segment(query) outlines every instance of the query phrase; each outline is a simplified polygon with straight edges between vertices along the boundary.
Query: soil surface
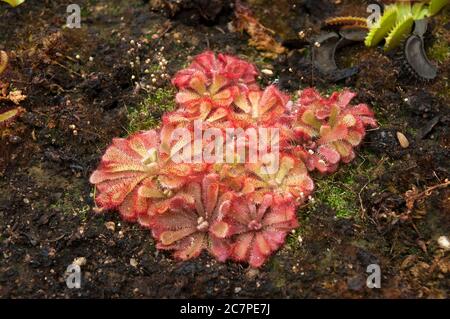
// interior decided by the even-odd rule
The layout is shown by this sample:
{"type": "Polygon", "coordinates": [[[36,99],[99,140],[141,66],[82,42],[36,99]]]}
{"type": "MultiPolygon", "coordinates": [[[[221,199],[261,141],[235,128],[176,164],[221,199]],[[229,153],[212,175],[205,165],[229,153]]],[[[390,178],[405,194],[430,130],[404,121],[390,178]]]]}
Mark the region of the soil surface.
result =
{"type": "MultiPolygon", "coordinates": [[[[0,2],[0,49],[8,52],[11,63],[1,79],[27,94],[27,99],[20,105],[27,111],[6,128],[0,128],[0,297],[5,298],[203,298],[207,297],[318,298],[448,298],[450,294],[450,255],[442,241],[442,236],[450,237],[450,192],[445,181],[449,176],[449,128],[450,8],[434,18],[426,43],[429,56],[439,67],[439,78],[425,83],[408,73],[400,53],[385,54],[380,48],[369,49],[359,44],[339,50],[336,58],[340,67],[359,67],[357,74],[337,82],[331,82],[308,64],[307,48],[292,49],[272,60],[248,44],[248,35],[230,30],[229,23],[233,18],[233,8],[228,1],[214,1],[210,8],[201,4],[168,8],[163,1],[78,0],[82,16],[80,29],[65,28],[67,7],[72,1],[27,0],[23,5],[13,9],[0,2]],[[261,75],[261,83],[277,83],[290,94],[314,84],[324,92],[349,87],[358,93],[358,101],[372,105],[381,128],[370,131],[355,161],[332,176],[315,176],[317,187],[315,201],[299,210],[300,228],[290,236],[286,245],[258,271],[236,263],[220,263],[205,255],[188,262],[175,262],[167,252],[157,252],[149,231],[121,221],[117,213],[97,214],[93,212],[94,190],[87,180],[112,138],[157,125],[163,112],[173,107],[174,92],[169,77],[189,62],[191,57],[207,49],[235,54],[254,62],[260,68],[273,70],[261,75]],[[69,289],[65,283],[66,269],[76,258],[82,266],[82,289],[69,289]],[[367,268],[371,264],[380,264],[382,277],[380,290],[366,287],[367,268]],[[396,136],[401,131],[409,141],[409,148],[402,148],[396,136]]],[[[277,41],[293,40],[301,30],[311,37],[320,33],[320,26],[327,17],[341,15],[368,15],[361,1],[252,0],[247,3],[261,23],[274,30],[277,41]]]]}

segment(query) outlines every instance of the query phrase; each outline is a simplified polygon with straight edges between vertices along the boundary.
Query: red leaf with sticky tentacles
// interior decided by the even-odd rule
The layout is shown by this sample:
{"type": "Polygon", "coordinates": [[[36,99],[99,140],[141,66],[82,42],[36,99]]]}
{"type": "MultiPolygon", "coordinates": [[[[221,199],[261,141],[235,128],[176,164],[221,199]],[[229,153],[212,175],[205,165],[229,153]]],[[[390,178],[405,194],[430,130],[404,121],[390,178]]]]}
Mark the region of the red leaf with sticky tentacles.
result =
{"type": "Polygon", "coordinates": [[[232,193],[222,189],[219,180],[219,176],[215,174],[208,174],[203,178],[201,182],[195,182],[188,184],[184,190],[186,198],[177,200],[172,202],[167,212],[160,215],[156,215],[151,219],[150,224],[154,236],[158,241],[157,248],[165,250],[174,250],[174,257],[184,260],[190,259],[199,255],[202,251],[206,249],[220,261],[224,261],[228,258],[230,251],[228,239],[219,238],[210,231],[211,225],[222,219],[229,209],[233,195],[232,193]]]}
{"type": "Polygon", "coordinates": [[[225,239],[231,239],[231,258],[237,261],[249,263],[253,267],[258,267],[262,266],[269,256],[283,245],[287,234],[293,229],[298,228],[298,223],[295,211],[296,207],[294,199],[289,196],[285,197],[271,193],[268,193],[258,200],[249,196],[243,196],[234,200],[228,212],[222,220],[215,222],[211,230],[217,237],[225,239]]]}
{"type": "Polygon", "coordinates": [[[298,101],[296,109],[294,110],[295,118],[292,128],[299,144],[295,149],[294,153],[304,161],[309,170],[318,170],[324,173],[333,172],[337,169],[339,162],[348,163],[355,157],[354,148],[360,144],[366,133],[367,127],[377,127],[373,112],[365,104],[351,105],[351,100],[357,95],[347,90],[339,93],[335,92],[328,98],[324,98],[314,89],[310,88],[303,91],[298,101]]]}

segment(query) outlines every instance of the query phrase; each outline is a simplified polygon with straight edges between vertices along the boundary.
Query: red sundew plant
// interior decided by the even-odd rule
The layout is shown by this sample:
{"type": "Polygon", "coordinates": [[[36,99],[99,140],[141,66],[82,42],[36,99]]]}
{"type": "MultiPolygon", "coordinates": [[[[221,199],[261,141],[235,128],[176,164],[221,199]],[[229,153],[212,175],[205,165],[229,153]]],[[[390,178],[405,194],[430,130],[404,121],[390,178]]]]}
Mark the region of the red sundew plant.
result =
{"type": "Polygon", "coordinates": [[[233,194],[222,189],[218,174],[208,174],[199,182],[194,182],[189,184],[184,191],[185,197],[177,201],[173,201],[171,207],[170,211],[164,214],[154,216],[150,221],[150,227],[152,228],[153,236],[158,240],[157,249],[174,250],[174,257],[184,260],[198,256],[202,250],[206,249],[220,261],[224,261],[229,257],[230,251],[230,244],[228,240],[223,238],[218,238],[215,234],[221,234],[223,231],[218,223],[228,211],[230,207],[233,194]],[[215,232],[212,232],[212,225],[217,224],[214,228],[215,232]]]}
{"type": "Polygon", "coordinates": [[[233,244],[230,247],[230,258],[236,261],[244,261],[249,263],[253,267],[260,267],[273,252],[283,245],[286,235],[292,230],[298,227],[298,223],[296,213],[296,205],[292,196],[284,196],[268,193],[259,198],[254,198],[252,195],[242,196],[234,200],[221,221],[217,221],[212,227],[212,232],[219,238],[229,238],[233,244]]]}
{"type": "Polygon", "coordinates": [[[307,89],[302,92],[294,111],[293,131],[300,145],[294,151],[305,163],[309,170],[317,170],[323,173],[330,173],[335,171],[338,167],[339,162],[348,163],[355,158],[354,148],[360,145],[366,133],[366,127],[376,127],[377,125],[373,113],[366,104],[351,105],[350,102],[357,95],[347,90],[340,93],[336,92],[331,95],[329,99],[321,97],[319,93],[313,89],[307,89]]]}
{"type": "Polygon", "coordinates": [[[99,168],[90,176],[90,182],[96,185],[96,189],[100,192],[96,197],[96,203],[99,207],[99,210],[118,209],[124,219],[132,221],[137,219],[141,214],[147,214],[149,209],[154,208],[156,203],[163,201],[173,196],[174,192],[190,180],[197,172],[198,167],[184,164],[175,164],[166,156],[161,156],[159,141],[159,135],[155,130],[151,130],[133,135],[126,139],[116,138],[103,156],[99,168]]]}
{"type": "Polygon", "coordinates": [[[256,77],[258,76],[258,72],[254,65],[232,56],[228,55],[219,54],[216,56],[212,51],[207,51],[195,57],[191,65],[185,69],[178,72],[173,78],[172,83],[180,90],[184,89],[190,85],[190,81],[196,76],[200,76],[207,80],[210,84],[215,76],[220,75],[224,77],[230,84],[239,86],[239,88],[244,90],[258,87],[256,83],[256,77]]]}
{"type": "Polygon", "coordinates": [[[206,52],[194,58],[190,66],[175,75],[171,83],[178,89],[176,100],[179,107],[176,111],[164,114],[161,129],[139,132],[127,138],[116,138],[106,151],[97,169],[91,176],[90,181],[96,188],[97,211],[118,210],[125,220],[136,222],[150,229],[159,249],[173,251],[175,257],[184,260],[196,257],[206,250],[220,261],[232,260],[247,263],[253,267],[261,267],[270,255],[282,246],[288,233],[298,226],[296,210],[309,199],[315,185],[308,171],[318,170],[323,173],[334,173],[340,163],[349,163],[355,156],[354,150],[363,141],[367,127],[376,127],[374,115],[366,104],[351,105],[355,94],[347,90],[333,93],[329,98],[322,97],[315,89],[307,89],[301,92],[297,102],[293,103],[290,97],[273,85],[261,90],[256,82],[258,72],[252,64],[232,56],[206,52]],[[259,138],[257,147],[250,142],[256,142],[256,133],[261,129],[276,129],[279,133],[275,144],[267,134],[259,138]],[[192,157],[183,157],[181,163],[176,155],[179,150],[187,151],[192,157]],[[215,162],[205,161],[204,155],[213,153],[215,162]],[[246,130],[244,135],[230,133],[230,129],[246,130]],[[219,152],[220,148],[234,151],[230,156],[219,152]],[[195,145],[205,138],[206,144],[195,145]],[[199,130],[202,138],[195,137],[199,130]],[[182,134],[174,134],[183,128],[182,134]]]}
{"type": "Polygon", "coordinates": [[[258,126],[262,125],[267,126],[274,125],[277,121],[279,117],[286,113],[287,109],[287,105],[290,99],[288,96],[279,91],[274,85],[267,87],[264,91],[258,90],[244,91],[234,98],[234,109],[229,113],[230,119],[236,123],[238,127],[258,126]]]}
{"type": "Polygon", "coordinates": [[[278,170],[272,172],[270,168],[260,162],[255,164],[247,164],[248,170],[252,175],[246,178],[243,193],[263,193],[269,190],[274,193],[289,196],[296,199],[300,203],[302,204],[312,192],[314,188],[314,184],[308,173],[306,168],[303,162],[290,155],[284,154],[280,154],[278,170]]]}
{"type": "Polygon", "coordinates": [[[174,77],[172,82],[179,90],[175,101],[181,106],[181,110],[184,116],[190,119],[206,119],[210,113],[214,111],[223,115],[218,118],[225,116],[227,110],[233,102],[236,96],[252,88],[257,88],[256,81],[256,77],[258,73],[255,67],[251,64],[234,57],[220,54],[216,57],[214,53],[210,52],[206,52],[197,56],[188,68],[180,71],[174,77]]]}

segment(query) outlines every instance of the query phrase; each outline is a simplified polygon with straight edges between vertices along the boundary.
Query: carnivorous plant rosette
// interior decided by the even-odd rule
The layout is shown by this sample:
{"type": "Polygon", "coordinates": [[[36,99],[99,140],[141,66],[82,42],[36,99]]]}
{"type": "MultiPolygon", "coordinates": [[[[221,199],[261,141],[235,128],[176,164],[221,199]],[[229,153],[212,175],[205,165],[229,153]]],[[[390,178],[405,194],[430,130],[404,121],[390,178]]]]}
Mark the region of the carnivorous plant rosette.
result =
{"type": "MultiPolygon", "coordinates": [[[[229,241],[222,238],[218,238],[215,234],[211,232],[211,225],[221,220],[229,209],[233,198],[233,194],[220,186],[219,176],[215,174],[207,174],[201,181],[189,183],[183,191],[187,195],[183,198],[173,202],[168,212],[164,214],[156,215],[151,219],[150,224],[154,237],[158,240],[157,248],[165,250],[174,250],[174,257],[185,260],[197,257],[205,248],[220,261],[224,261],[228,258],[230,249],[229,241]]],[[[217,233],[221,231],[216,228],[217,233]]]]}
{"type": "Polygon", "coordinates": [[[294,153],[298,155],[305,163],[309,170],[317,170],[323,173],[336,171],[339,162],[348,163],[355,157],[354,148],[360,145],[366,133],[366,127],[377,127],[373,113],[366,104],[351,105],[351,100],[357,95],[347,90],[340,93],[335,92],[328,98],[324,98],[315,89],[307,89],[302,92],[294,112],[296,112],[293,128],[294,133],[299,142],[300,146],[296,147],[294,153]]]}
{"type": "Polygon", "coordinates": [[[159,133],[153,130],[140,132],[127,138],[116,138],[103,156],[99,166],[90,177],[90,182],[95,185],[99,193],[95,200],[100,210],[118,209],[125,220],[136,220],[140,214],[146,213],[149,207],[153,207],[152,203],[172,197],[174,191],[184,185],[195,172],[189,164],[174,164],[167,155],[162,157],[159,148],[159,133]],[[150,192],[148,189],[150,184],[152,185],[150,192]]]}
{"type": "Polygon", "coordinates": [[[175,75],[172,82],[179,90],[176,96],[178,109],[164,115],[160,129],[135,133],[127,138],[117,138],[105,152],[99,166],[89,179],[98,192],[95,199],[100,211],[117,209],[125,220],[137,222],[151,230],[159,249],[173,251],[175,257],[182,260],[194,258],[207,251],[220,261],[231,260],[248,263],[252,267],[261,267],[269,256],[282,246],[288,233],[298,226],[296,209],[306,202],[314,189],[314,182],[307,171],[317,169],[322,172],[336,171],[339,162],[347,163],[355,157],[353,149],[361,143],[367,128],[376,125],[373,114],[365,104],[350,105],[355,94],[347,90],[324,99],[315,89],[304,90],[296,104],[290,101],[290,97],[273,85],[261,90],[256,83],[257,71],[252,64],[232,56],[206,52],[194,58],[190,66],[175,75]],[[279,131],[278,139],[272,143],[272,135],[257,136],[262,129],[279,131]],[[204,155],[213,155],[214,162],[206,160],[204,155]],[[219,150],[232,150],[231,155],[219,150]]]}
{"type": "Polygon", "coordinates": [[[212,227],[212,231],[218,238],[231,239],[230,252],[230,256],[233,260],[247,262],[253,267],[260,267],[274,251],[278,250],[283,244],[288,233],[298,226],[295,200],[290,196],[283,196],[278,194],[268,193],[258,199],[248,195],[240,197],[233,201],[229,209],[222,220],[215,223],[212,227]]]}

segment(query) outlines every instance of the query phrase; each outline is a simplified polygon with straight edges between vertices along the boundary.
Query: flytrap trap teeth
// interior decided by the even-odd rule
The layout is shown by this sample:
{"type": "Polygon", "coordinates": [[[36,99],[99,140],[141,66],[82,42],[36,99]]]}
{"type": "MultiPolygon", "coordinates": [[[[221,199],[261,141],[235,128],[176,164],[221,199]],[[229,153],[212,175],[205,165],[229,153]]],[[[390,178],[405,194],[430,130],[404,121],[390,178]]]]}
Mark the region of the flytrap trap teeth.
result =
{"type": "Polygon", "coordinates": [[[351,45],[364,41],[367,34],[367,30],[352,27],[339,30],[339,31],[323,34],[316,39],[313,45],[313,64],[318,70],[328,76],[332,81],[336,82],[352,76],[358,72],[358,67],[353,67],[340,70],[336,63],[336,54],[339,49],[351,45]]]}
{"type": "Polygon", "coordinates": [[[415,22],[415,29],[412,35],[408,37],[404,45],[403,51],[404,57],[404,65],[407,71],[420,79],[427,80],[432,80],[436,78],[438,69],[429,59],[427,56],[424,43],[424,39],[423,37],[426,32],[428,23],[426,18],[415,22]]]}

